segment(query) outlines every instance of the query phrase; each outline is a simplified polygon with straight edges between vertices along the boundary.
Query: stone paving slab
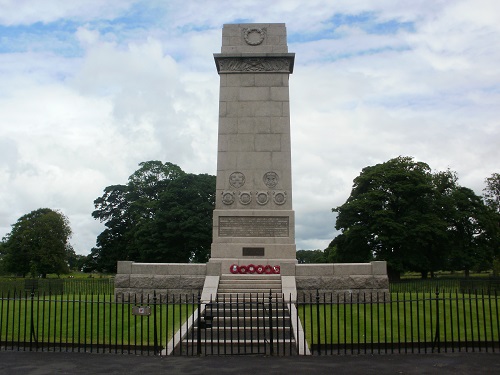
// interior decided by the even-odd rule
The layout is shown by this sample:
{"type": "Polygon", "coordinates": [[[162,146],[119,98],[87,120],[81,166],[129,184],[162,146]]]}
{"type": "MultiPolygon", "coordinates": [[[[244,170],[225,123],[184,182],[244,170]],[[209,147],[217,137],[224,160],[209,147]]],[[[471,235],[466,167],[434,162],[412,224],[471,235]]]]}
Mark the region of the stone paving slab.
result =
{"type": "Polygon", "coordinates": [[[326,374],[443,374],[500,374],[500,353],[466,353],[414,355],[339,356],[275,357],[250,356],[214,357],[155,357],[124,355],[76,353],[30,352],[1,351],[0,356],[0,374],[42,375],[47,374],[107,374],[219,374],[237,373],[242,374],[326,374]]]}

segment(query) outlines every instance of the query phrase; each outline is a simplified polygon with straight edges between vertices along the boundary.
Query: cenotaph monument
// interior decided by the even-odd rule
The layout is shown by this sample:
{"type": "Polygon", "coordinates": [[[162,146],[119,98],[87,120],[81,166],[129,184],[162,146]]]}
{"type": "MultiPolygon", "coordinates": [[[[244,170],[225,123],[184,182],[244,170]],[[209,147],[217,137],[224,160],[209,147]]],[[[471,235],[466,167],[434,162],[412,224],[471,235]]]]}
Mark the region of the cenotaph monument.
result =
{"type": "Polygon", "coordinates": [[[278,292],[294,301],[316,293],[326,293],[333,299],[335,295],[344,296],[354,294],[368,298],[389,292],[386,262],[332,264],[296,264],[295,221],[292,205],[292,185],[290,135],[289,75],[293,72],[294,54],[288,52],[285,23],[273,24],[224,24],[222,31],[222,51],[213,55],[220,80],[217,174],[216,183],[217,196],[213,219],[213,237],[210,260],[207,264],[141,263],[120,260],[115,281],[115,292],[117,299],[148,295],[180,295],[200,293],[204,302],[235,291],[238,283],[244,283],[245,293],[256,292],[261,280],[269,291],[267,279],[274,278],[279,285],[278,292]]]}
{"type": "Polygon", "coordinates": [[[278,264],[285,261],[296,263],[296,250],[294,232],[294,212],[292,208],[292,190],[289,101],[289,75],[293,72],[294,54],[288,52],[285,24],[225,24],[222,31],[222,53],[213,55],[220,78],[220,84],[216,202],[213,218],[213,239],[210,262],[221,262],[223,273],[233,264],[278,264]]]}

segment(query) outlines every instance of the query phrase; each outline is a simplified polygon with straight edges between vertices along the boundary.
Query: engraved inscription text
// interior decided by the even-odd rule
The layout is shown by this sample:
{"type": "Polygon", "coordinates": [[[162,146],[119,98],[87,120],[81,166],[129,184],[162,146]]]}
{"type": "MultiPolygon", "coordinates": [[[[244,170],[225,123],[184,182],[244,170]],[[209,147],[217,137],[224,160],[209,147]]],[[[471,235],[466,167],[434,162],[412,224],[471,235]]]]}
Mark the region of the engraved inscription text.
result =
{"type": "Polygon", "coordinates": [[[289,218],[285,216],[283,217],[261,217],[253,216],[245,217],[221,216],[219,219],[219,237],[289,237],[289,218]]]}

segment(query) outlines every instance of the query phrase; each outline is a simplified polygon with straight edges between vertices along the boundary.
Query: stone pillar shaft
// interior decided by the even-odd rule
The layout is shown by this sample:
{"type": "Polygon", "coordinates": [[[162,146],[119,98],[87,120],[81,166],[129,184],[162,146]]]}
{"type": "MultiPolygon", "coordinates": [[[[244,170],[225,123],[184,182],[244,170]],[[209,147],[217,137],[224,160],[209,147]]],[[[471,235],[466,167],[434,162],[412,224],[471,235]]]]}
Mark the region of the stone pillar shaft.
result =
{"type": "Polygon", "coordinates": [[[286,29],[284,24],[236,24],[223,26],[223,41],[221,54],[213,54],[220,77],[220,87],[216,209],[214,213],[213,228],[212,261],[224,260],[242,263],[282,260],[295,261],[294,214],[292,207],[292,196],[289,97],[289,75],[293,70],[294,54],[288,52],[286,41],[286,29]]]}

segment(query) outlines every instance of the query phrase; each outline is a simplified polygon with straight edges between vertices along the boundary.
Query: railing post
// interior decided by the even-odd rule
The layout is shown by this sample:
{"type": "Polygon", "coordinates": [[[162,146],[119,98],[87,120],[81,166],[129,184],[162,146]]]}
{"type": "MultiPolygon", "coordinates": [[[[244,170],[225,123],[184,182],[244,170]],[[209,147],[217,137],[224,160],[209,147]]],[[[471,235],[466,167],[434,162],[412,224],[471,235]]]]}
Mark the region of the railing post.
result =
{"type": "Polygon", "coordinates": [[[318,355],[321,355],[321,333],[320,312],[319,300],[320,300],[319,290],[317,288],[316,297],[316,318],[317,330],[318,350],[318,355]]]}
{"type": "Polygon", "coordinates": [[[435,296],[436,302],[436,329],[435,336],[432,348],[433,352],[437,342],[437,345],[438,353],[440,353],[440,325],[439,300],[439,290],[440,289],[436,288],[435,296]]]}
{"type": "Polygon", "coordinates": [[[274,343],[273,324],[273,318],[272,299],[272,291],[270,288],[269,297],[269,317],[270,337],[270,355],[274,355],[274,343]]]}
{"type": "Polygon", "coordinates": [[[201,295],[199,291],[198,292],[198,304],[197,323],[197,355],[201,356],[200,355],[202,354],[201,341],[201,295]]]}
{"type": "Polygon", "coordinates": [[[154,290],[153,299],[153,316],[154,336],[154,355],[157,355],[158,353],[158,346],[157,327],[156,308],[157,301],[156,290],[154,290]]]}
{"type": "Polygon", "coordinates": [[[30,323],[30,327],[31,325],[30,332],[30,351],[32,351],[32,344],[33,340],[34,340],[36,347],[36,349],[38,349],[38,345],[34,324],[34,297],[35,293],[34,288],[33,286],[30,293],[31,298],[31,302],[30,323]]]}

